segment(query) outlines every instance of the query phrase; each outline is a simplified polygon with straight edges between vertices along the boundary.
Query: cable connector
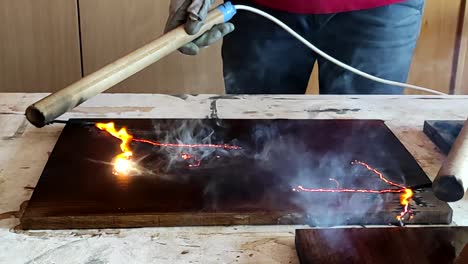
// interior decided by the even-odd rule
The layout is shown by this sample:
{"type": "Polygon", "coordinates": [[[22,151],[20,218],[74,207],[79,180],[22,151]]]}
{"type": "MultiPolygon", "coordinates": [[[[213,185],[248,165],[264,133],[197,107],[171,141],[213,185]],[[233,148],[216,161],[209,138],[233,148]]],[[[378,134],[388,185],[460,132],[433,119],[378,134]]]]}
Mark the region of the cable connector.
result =
{"type": "Polygon", "coordinates": [[[223,4],[218,6],[217,8],[224,16],[224,22],[227,22],[232,19],[237,12],[237,11],[234,5],[233,6],[231,2],[227,2],[223,4]]]}

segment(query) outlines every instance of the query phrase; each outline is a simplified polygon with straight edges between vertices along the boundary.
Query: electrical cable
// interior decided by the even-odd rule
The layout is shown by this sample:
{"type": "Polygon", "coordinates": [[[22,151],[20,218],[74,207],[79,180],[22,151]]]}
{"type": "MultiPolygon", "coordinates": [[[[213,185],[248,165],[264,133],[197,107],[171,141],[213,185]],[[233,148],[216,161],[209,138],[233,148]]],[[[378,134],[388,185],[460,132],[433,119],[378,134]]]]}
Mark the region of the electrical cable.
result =
{"type": "Polygon", "coordinates": [[[284,23],[275,17],[265,12],[255,8],[249,6],[243,5],[234,5],[235,9],[248,11],[259,15],[273,22],[282,28],[316,53],[326,59],[340,67],[352,72],[360,76],[371,80],[377,82],[384,84],[396,86],[415,90],[422,91],[439,95],[446,95],[448,94],[431,89],[414,85],[389,80],[378,77],[367,73],[357,69],[342,62],[329,55],[318,48],[296,32],[284,23]]]}

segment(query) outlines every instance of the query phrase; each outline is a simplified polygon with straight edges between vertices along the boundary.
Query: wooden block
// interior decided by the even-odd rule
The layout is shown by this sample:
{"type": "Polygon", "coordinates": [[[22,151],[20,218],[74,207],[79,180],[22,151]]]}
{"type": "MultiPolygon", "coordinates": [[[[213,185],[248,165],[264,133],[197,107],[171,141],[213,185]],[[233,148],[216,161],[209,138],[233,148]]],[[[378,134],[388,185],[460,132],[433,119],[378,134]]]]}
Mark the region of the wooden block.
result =
{"type": "MultiPolygon", "coordinates": [[[[380,180],[379,176],[362,166],[350,163],[356,159],[364,161],[381,171],[387,179],[408,186],[427,184],[431,182],[409,153],[381,120],[203,120],[161,119],[157,120],[139,119],[125,120],[115,120],[117,128],[125,125],[135,139],[130,145],[142,174],[130,176],[117,176],[112,173],[111,160],[121,152],[119,140],[93,126],[83,124],[96,121],[105,122],[109,120],[72,120],[64,129],[50,157],[21,221],[25,229],[44,229],[167,226],[273,224],[308,224],[314,226],[324,226],[348,224],[397,224],[396,216],[401,212],[400,193],[310,193],[293,191],[298,185],[334,189],[338,183],[347,188],[385,189],[394,187],[380,180]],[[182,142],[188,144],[203,143],[236,145],[242,149],[163,147],[144,143],[141,139],[166,143],[182,142]],[[198,161],[181,159],[182,153],[197,157],[198,161]]],[[[448,205],[437,200],[429,190],[416,191],[410,205],[415,217],[408,224],[446,224],[451,222],[452,211],[448,205]]]]}
{"type": "Polygon", "coordinates": [[[462,128],[464,124],[464,121],[444,121],[440,120],[438,121],[425,121],[423,131],[440,150],[446,154],[448,154],[450,150],[462,128]]]}
{"type": "MultiPolygon", "coordinates": [[[[296,248],[301,264],[312,263],[387,263],[392,264],[397,263],[401,264],[408,263],[451,263],[462,255],[462,250],[468,242],[468,227],[427,227],[422,228],[370,228],[308,229],[296,230],[296,248]]],[[[460,263],[467,263],[468,259],[466,259],[460,263]]]]}

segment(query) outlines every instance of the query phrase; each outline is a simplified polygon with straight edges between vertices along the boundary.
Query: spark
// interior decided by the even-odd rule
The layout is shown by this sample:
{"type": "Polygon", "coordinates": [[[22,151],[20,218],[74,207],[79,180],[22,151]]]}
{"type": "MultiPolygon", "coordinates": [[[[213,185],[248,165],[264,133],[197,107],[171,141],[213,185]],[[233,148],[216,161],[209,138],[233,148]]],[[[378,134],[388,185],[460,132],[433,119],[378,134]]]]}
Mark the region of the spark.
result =
{"type": "Polygon", "coordinates": [[[379,179],[391,186],[397,187],[399,189],[382,189],[378,190],[368,189],[358,189],[340,188],[340,185],[338,181],[332,178],[328,180],[333,181],[337,184],[337,188],[333,189],[329,188],[306,188],[300,185],[292,189],[294,192],[323,193],[372,193],[376,194],[393,193],[401,193],[400,198],[400,203],[403,207],[403,211],[395,218],[401,223],[399,224],[404,225],[405,217],[408,219],[413,219],[413,213],[410,208],[410,200],[413,196],[413,191],[403,185],[394,182],[384,177],[384,176],[381,172],[367,164],[361,161],[355,161],[351,163],[352,165],[356,164],[360,165],[364,167],[368,170],[379,176],[379,179]]]}
{"type": "Polygon", "coordinates": [[[119,175],[129,175],[132,170],[134,166],[133,165],[132,161],[124,157],[120,157],[120,154],[119,157],[116,158],[114,162],[114,174],[119,175]]]}

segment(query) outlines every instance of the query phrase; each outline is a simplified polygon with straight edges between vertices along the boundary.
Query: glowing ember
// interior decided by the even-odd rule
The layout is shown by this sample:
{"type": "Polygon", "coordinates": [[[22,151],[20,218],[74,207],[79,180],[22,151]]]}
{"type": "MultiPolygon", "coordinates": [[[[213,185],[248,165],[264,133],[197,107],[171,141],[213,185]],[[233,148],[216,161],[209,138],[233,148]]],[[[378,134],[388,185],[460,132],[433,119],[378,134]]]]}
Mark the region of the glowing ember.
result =
{"type": "Polygon", "coordinates": [[[183,153],[180,155],[182,159],[187,160],[192,160],[196,162],[188,165],[190,166],[188,167],[199,167],[201,164],[201,160],[196,159],[193,155],[187,153],[183,153]]]}
{"type": "Polygon", "coordinates": [[[191,159],[192,157],[190,154],[184,153],[182,155],[181,153],[181,158],[183,158],[185,160],[191,159]]]}
{"type": "Polygon", "coordinates": [[[413,195],[413,191],[400,184],[396,183],[385,178],[382,173],[363,162],[359,161],[355,161],[351,164],[358,164],[365,167],[365,168],[379,176],[382,181],[390,185],[399,188],[397,189],[383,189],[379,190],[365,189],[356,189],[340,188],[340,185],[338,181],[332,178],[328,179],[331,181],[334,181],[337,185],[336,189],[318,188],[306,188],[300,185],[293,189],[293,191],[298,192],[317,192],[340,193],[373,193],[377,194],[390,193],[402,193],[400,197],[400,204],[404,207],[403,211],[395,218],[403,225],[406,215],[410,220],[413,216],[413,212],[409,209],[409,201],[413,195]]]}
{"type": "Polygon", "coordinates": [[[201,160],[195,160],[195,163],[191,164],[189,164],[189,167],[192,167],[190,168],[195,167],[199,167],[201,164],[201,160]]]}

